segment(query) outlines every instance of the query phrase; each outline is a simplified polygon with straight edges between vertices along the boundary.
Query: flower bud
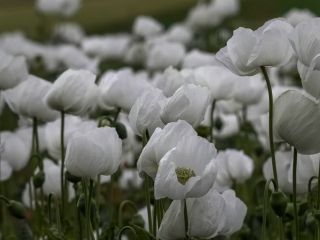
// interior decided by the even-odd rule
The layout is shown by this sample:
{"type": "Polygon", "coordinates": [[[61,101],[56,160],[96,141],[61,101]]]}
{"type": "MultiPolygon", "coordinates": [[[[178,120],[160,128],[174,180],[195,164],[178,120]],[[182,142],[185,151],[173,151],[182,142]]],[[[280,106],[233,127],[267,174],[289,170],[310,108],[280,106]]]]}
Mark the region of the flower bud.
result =
{"type": "Polygon", "coordinates": [[[35,175],[33,178],[33,184],[35,188],[39,188],[42,187],[43,183],[44,184],[45,179],[45,175],[43,171],[41,171],[36,174],[35,175]]]}
{"type": "Polygon", "coordinates": [[[121,138],[119,139],[126,139],[127,137],[127,131],[125,125],[120,122],[115,122],[114,125],[115,128],[119,137],[121,138]]]}
{"type": "Polygon", "coordinates": [[[142,216],[140,214],[136,214],[132,217],[131,222],[133,224],[139,226],[143,228],[144,228],[145,224],[145,223],[142,216]]]}
{"type": "Polygon", "coordinates": [[[272,193],[270,199],[270,203],[273,210],[277,216],[281,217],[285,214],[288,202],[288,200],[286,196],[283,192],[279,191],[272,193]]]}
{"type": "Polygon", "coordinates": [[[15,217],[20,219],[24,219],[25,217],[25,210],[23,206],[20,202],[14,200],[10,200],[8,205],[7,207],[10,214],[15,217]]]}

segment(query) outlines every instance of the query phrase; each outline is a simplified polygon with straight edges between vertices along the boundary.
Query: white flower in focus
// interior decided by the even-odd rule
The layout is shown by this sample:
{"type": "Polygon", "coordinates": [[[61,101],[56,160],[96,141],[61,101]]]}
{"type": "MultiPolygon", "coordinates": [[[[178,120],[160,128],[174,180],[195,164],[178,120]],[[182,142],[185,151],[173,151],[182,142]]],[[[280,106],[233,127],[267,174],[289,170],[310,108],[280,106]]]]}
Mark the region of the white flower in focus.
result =
{"type": "Polygon", "coordinates": [[[159,167],[156,175],[154,188],[155,194],[155,199],[159,199],[165,197],[176,200],[190,198],[197,198],[206,194],[213,185],[218,171],[218,167],[215,159],[217,152],[213,144],[198,136],[194,135],[189,137],[185,137],[179,141],[175,148],[172,149],[163,156],[159,163],[159,167]]]}
{"type": "MultiPolygon", "coordinates": [[[[230,236],[241,228],[247,212],[247,207],[240,199],[235,196],[235,192],[232,190],[228,190],[221,194],[212,188],[206,195],[200,198],[187,199],[188,224],[189,222],[188,231],[188,235],[191,237],[195,237],[203,239],[211,239],[217,236],[230,236]]],[[[165,240],[178,239],[185,239],[184,212],[184,207],[180,200],[174,200],[171,204],[164,216],[157,235],[157,238],[165,240]]]]}
{"type": "Polygon", "coordinates": [[[319,137],[320,133],[319,123],[320,119],[319,102],[315,100],[312,96],[297,90],[288,90],[276,99],[274,106],[274,117],[273,115],[275,141],[278,142],[284,141],[296,148],[299,153],[308,155],[318,153],[320,152],[320,141],[319,137]]]}
{"type": "Polygon", "coordinates": [[[275,19],[267,22],[261,27],[254,31],[250,29],[241,27],[235,30],[232,37],[228,41],[226,46],[218,52],[216,56],[218,60],[236,74],[241,75],[254,75],[259,71],[259,67],[264,66],[282,66],[289,62],[293,55],[293,50],[290,44],[288,36],[293,29],[291,25],[282,19],[275,19]]]}
{"type": "Polygon", "coordinates": [[[180,119],[185,120],[193,126],[197,126],[203,121],[205,112],[211,101],[210,94],[208,88],[194,85],[192,84],[184,85],[177,90],[172,97],[169,98],[167,102],[164,106],[161,112],[161,118],[164,123],[174,122],[180,119]]]}
{"type": "Polygon", "coordinates": [[[36,118],[42,121],[52,121],[56,119],[59,115],[59,113],[51,109],[46,105],[44,101],[44,97],[52,87],[51,83],[40,78],[30,75],[26,80],[14,88],[4,91],[4,97],[11,110],[17,114],[20,115],[31,118],[36,118]]]}
{"type": "Polygon", "coordinates": [[[4,52],[0,51],[0,90],[5,90],[14,87],[20,83],[28,77],[28,70],[26,61],[24,57],[20,56],[16,57],[8,54],[4,52]]]}
{"type": "Polygon", "coordinates": [[[141,95],[134,104],[131,109],[129,115],[129,120],[130,124],[134,131],[138,135],[143,136],[147,130],[150,135],[152,134],[157,127],[163,127],[164,125],[160,118],[160,113],[161,109],[165,103],[166,99],[163,95],[161,91],[157,89],[152,90],[154,91],[148,91],[141,95]]]}
{"type": "Polygon", "coordinates": [[[148,69],[155,70],[161,70],[171,66],[175,67],[179,65],[183,59],[186,51],[184,46],[182,44],[174,42],[160,42],[156,43],[151,43],[147,50],[146,61],[146,66],[148,69]]]}
{"type": "Polygon", "coordinates": [[[186,122],[182,120],[165,125],[163,129],[159,128],[156,129],[143,149],[138,160],[137,164],[137,168],[140,174],[145,173],[154,179],[158,170],[158,166],[160,161],[165,154],[172,149],[177,146],[178,142],[183,138],[186,138],[197,135],[194,129],[186,122]]]}
{"type": "Polygon", "coordinates": [[[54,83],[45,98],[46,101],[50,108],[72,114],[85,114],[89,109],[95,105],[97,98],[98,93],[98,89],[95,84],[95,80],[96,76],[92,73],[86,70],[68,70],[61,74],[58,78],[54,83]]]}
{"type": "Polygon", "coordinates": [[[115,129],[107,127],[97,128],[84,133],[78,132],[74,134],[68,143],[66,151],[66,169],[72,174],[79,177],[86,177],[95,178],[99,175],[111,175],[117,170],[120,164],[120,159],[122,151],[122,143],[120,138],[119,138],[115,129]]]}
{"type": "Polygon", "coordinates": [[[157,21],[153,18],[148,16],[138,16],[135,20],[133,26],[133,33],[139,36],[146,37],[148,37],[159,34],[160,33],[163,31],[163,26],[157,21]]]}

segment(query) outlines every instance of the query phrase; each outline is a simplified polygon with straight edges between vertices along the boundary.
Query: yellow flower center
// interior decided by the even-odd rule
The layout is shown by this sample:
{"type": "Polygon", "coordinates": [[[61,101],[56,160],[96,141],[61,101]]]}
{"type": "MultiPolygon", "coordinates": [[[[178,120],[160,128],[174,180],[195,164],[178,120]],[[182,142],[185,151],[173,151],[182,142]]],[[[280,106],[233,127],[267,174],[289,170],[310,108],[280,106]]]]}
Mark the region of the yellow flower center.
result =
{"type": "Polygon", "coordinates": [[[185,185],[188,180],[192,177],[195,177],[196,175],[194,171],[192,169],[188,168],[181,167],[177,167],[175,171],[177,176],[178,181],[183,185],[185,185]]]}

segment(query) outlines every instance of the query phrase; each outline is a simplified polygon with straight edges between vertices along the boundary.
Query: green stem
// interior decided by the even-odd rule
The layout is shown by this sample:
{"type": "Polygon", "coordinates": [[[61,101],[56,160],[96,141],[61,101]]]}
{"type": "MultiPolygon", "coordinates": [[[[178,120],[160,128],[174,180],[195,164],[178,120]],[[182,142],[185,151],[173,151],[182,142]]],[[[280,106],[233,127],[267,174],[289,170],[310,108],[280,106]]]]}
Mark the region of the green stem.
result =
{"type": "Polygon", "coordinates": [[[52,221],[52,217],[51,208],[53,195],[51,192],[48,197],[48,217],[49,225],[51,225],[52,221]]]}
{"type": "Polygon", "coordinates": [[[184,221],[185,231],[185,235],[187,240],[189,239],[188,230],[188,225],[189,225],[188,221],[188,217],[187,204],[186,199],[182,200],[181,201],[182,206],[183,204],[184,212],[184,221]]]}
{"type": "Polygon", "coordinates": [[[65,183],[64,176],[64,169],[65,165],[64,160],[65,162],[64,144],[64,137],[65,119],[65,114],[62,110],[61,112],[61,126],[60,139],[61,157],[61,170],[60,174],[61,188],[61,217],[63,221],[64,219],[65,201],[65,190],[64,185],[65,187],[64,181],[65,183]]]}
{"type": "Polygon", "coordinates": [[[296,181],[297,165],[297,152],[296,148],[294,148],[293,157],[293,193],[293,198],[294,214],[295,232],[296,240],[298,240],[300,239],[299,234],[299,221],[298,216],[297,199],[297,185],[296,181]]]}
{"type": "Polygon", "coordinates": [[[271,183],[275,186],[275,181],[273,179],[269,179],[266,183],[265,185],[264,194],[264,200],[263,215],[262,232],[262,239],[265,240],[266,238],[266,227],[267,217],[267,213],[269,198],[269,188],[271,183]]]}
{"type": "Polygon", "coordinates": [[[10,204],[9,198],[8,200],[5,196],[1,195],[0,196],[0,200],[4,201],[7,205],[10,204]]]}
{"type": "Polygon", "coordinates": [[[157,228],[157,200],[154,201],[153,214],[153,235],[156,236],[157,228]]]}
{"type": "Polygon", "coordinates": [[[126,200],[122,202],[121,203],[119,207],[118,218],[118,224],[121,228],[122,224],[122,222],[123,216],[122,218],[123,213],[123,209],[127,206],[129,206],[133,209],[135,213],[139,211],[138,210],[136,206],[133,201],[128,200],[126,200]]]}
{"type": "Polygon", "coordinates": [[[283,225],[283,221],[282,217],[277,219],[279,219],[279,238],[280,240],[284,240],[284,232],[283,225]]]}
{"type": "Polygon", "coordinates": [[[212,144],[213,140],[213,136],[214,120],[214,111],[216,103],[216,100],[214,99],[211,105],[210,114],[210,130],[209,128],[210,134],[209,140],[212,144]]]}
{"type": "Polygon", "coordinates": [[[138,239],[137,233],[136,233],[135,229],[130,226],[126,226],[122,228],[121,228],[118,235],[118,240],[121,240],[122,239],[122,235],[126,230],[130,230],[133,234],[135,239],[138,239]]]}
{"type": "MultiPolygon", "coordinates": [[[[317,188],[317,209],[320,209],[320,185],[318,180],[317,188]]],[[[318,178],[319,180],[320,174],[320,162],[319,160],[318,169],[318,178]]]]}
{"type": "Polygon", "coordinates": [[[96,208],[97,206],[96,213],[96,226],[97,224],[96,229],[96,235],[98,240],[100,237],[100,233],[99,229],[100,225],[100,191],[101,179],[100,174],[97,179],[96,186],[96,196],[95,194],[96,202],[96,208]]]}
{"type": "Polygon", "coordinates": [[[149,229],[149,233],[152,233],[152,225],[151,208],[150,199],[149,182],[149,176],[145,174],[145,182],[144,180],[145,190],[146,201],[148,216],[148,221],[149,229]]]}
{"type": "Polygon", "coordinates": [[[261,69],[261,71],[265,79],[267,86],[269,101],[269,140],[271,155],[272,162],[272,166],[275,183],[275,190],[278,191],[278,180],[276,163],[275,154],[274,144],[273,137],[273,97],[271,83],[268,75],[266,70],[264,66],[262,66],[261,69]]]}

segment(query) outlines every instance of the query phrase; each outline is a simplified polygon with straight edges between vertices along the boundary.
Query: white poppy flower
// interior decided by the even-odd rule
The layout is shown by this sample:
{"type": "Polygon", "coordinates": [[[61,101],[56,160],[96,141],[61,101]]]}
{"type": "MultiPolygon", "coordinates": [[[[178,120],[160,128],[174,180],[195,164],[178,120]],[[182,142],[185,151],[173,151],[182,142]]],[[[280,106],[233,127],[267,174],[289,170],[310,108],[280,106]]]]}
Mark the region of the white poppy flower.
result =
{"type": "Polygon", "coordinates": [[[151,17],[147,16],[138,16],[135,20],[133,26],[133,33],[139,36],[146,37],[148,37],[159,34],[160,33],[163,31],[163,26],[158,21],[151,17]]]}
{"type": "Polygon", "coordinates": [[[192,35],[193,35],[192,31],[187,27],[181,24],[175,24],[171,26],[165,34],[166,38],[168,41],[177,42],[185,45],[189,43],[192,39],[192,35]]]}
{"type": "Polygon", "coordinates": [[[307,20],[309,20],[317,16],[308,9],[302,9],[292,8],[284,16],[291,25],[295,26],[301,22],[307,20]]]}
{"type": "Polygon", "coordinates": [[[142,186],[143,182],[142,178],[139,175],[136,169],[124,169],[119,180],[119,186],[123,189],[131,189],[132,187],[136,188],[140,188],[142,186]]]}
{"type": "Polygon", "coordinates": [[[214,122],[219,121],[221,121],[221,126],[218,127],[218,129],[216,125],[213,129],[213,136],[217,138],[223,139],[231,137],[237,134],[240,130],[240,123],[238,117],[234,114],[219,114],[217,118],[214,119],[214,122]]]}
{"type": "Polygon", "coordinates": [[[102,128],[97,128],[84,133],[78,132],[74,134],[68,143],[66,151],[66,169],[73,175],[81,177],[89,177],[94,178],[101,174],[102,175],[111,175],[117,170],[120,164],[120,159],[122,151],[122,144],[121,140],[118,136],[116,130],[113,128],[106,127],[102,128]]]}
{"type": "MultiPolygon", "coordinates": [[[[293,179],[292,171],[293,163],[293,151],[276,151],[276,162],[277,170],[279,185],[280,189],[286,193],[291,194],[293,191],[293,187],[292,183],[293,179]]],[[[304,155],[298,154],[297,169],[297,194],[305,194],[308,190],[308,183],[311,177],[316,176],[318,171],[318,166],[311,156],[304,155]]],[[[274,178],[273,175],[271,157],[263,164],[263,174],[266,179],[274,178]]]]}
{"type": "Polygon", "coordinates": [[[24,168],[27,164],[30,156],[31,148],[28,148],[29,144],[24,143],[24,142],[17,134],[9,132],[1,132],[0,134],[1,146],[2,151],[1,154],[1,159],[2,159],[8,162],[14,171],[18,171],[24,168]]]}
{"type": "Polygon", "coordinates": [[[28,77],[28,71],[27,64],[25,58],[21,56],[17,57],[8,54],[2,51],[0,51],[0,60],[1,58],[0,65],[0,90],[5,90],[14,87],[20,83],[28,77]]]}
{"type": "Polygon", "coordinates": [[[282,66],[289,62],[293,55],[293,51],[288,39],[288,35],[293,29],[290,24],[281,19],[276,19],[267,22],[261,27],[254,31],[250,29],[240,27],[234,31],[233,36],[227,41],[227,46],[219,51],[216,56],[218,60],[235,73],[239,75],[254,75],[259,71],[259,67],[264,66],[282,66]]]}
{"type": "Polygon", "coordinates": [[[235,84],[240,77],[231,72],[226,68],[222,66],[206,66],[204,67],[200,67],[194,70],[195,84],[207,87],[210,91],[211,98],[217,100],[229,99],[232,93],[231,89],[233,89],[235,84]]]}
{"type": "Polygon", "coordinates": [[[40,78],[30,75],[27,80],[26,80],[14,88],[8,90],[4,92],[5,99],[12,111],[19,115],[31,118],[36,118],[42,121],[51,121],[56,119],[59,115],[59,113],[49,108],[45,103],[43,98],[48,92],[52,86],[52,84],[40,78]]]}
{"type": "Polygon", "coordinates": [[[184,45],[181,44],[176,42],[167,42],[161,41],[159,42],[151,43],[147,50],[146,61],[146,66],[148,69],[157,70],[161,70],[171,66],[175,67],[178,66],[183,59],[186,51],[184,45]]]}
{"type": "Polygon", "coordinates": [[[99,84],[100,96],[99,102],[102,108],[118,107],[127,112],[129,112],[136,100],[140,97],[142,93],[151,89],[152,89],[152,85],[148,83],[146,79],[138,75],[133,73],[131,69],[127,69],[116,72],[108,72],[103,75],[100,80],[99,84]]]}
{"type": "Polygon", "coordinates": [[[159,163],[162,158],[165,154],[176,146],[181,139],[185,137],[187,138],[193,136],[197,134],[193,128],[186,122],[180,119],[179,121],[167,124],[163,129],[159,128],[156,129],[150,138],[147,144],[143,149],[137,163],[137,168],[140,174],[145,173],[154,179],[156,175],[158,168],[159,163]]]}
{"type": "Polygon", "coordinates": [[[76,114],[84,114],[89,108],[93,107],[96,101],[98,90],[97,86],[95,84],[95,80],[96,76],[92,73],[86,70],[67,70],[56,80],[47,94],[45,98],[47,103],[51,108],[59,111],[63,111],[67,113],[76,114]]]}
{"type": "Polygon", "coordinates": [[[184,120],[188,122],[193,126],[198,126],[202,122],[204,118],[205,112],[211,101],[210,93],[207,87],[197,86],[193,84],[186,84],[179,88],[168,100],[161,111],[161,118],[164,123],[174,122],[180,119],[184,120]]]}
{"type": "Polygon", "coordinates": [[[161,109],[165,103],[166,99],[163,95],[161,91],[157,89],[152,90],[154,91],[148,91],[141,95],[134,104],[131,109],[129,114],[129,118],[130,124],[134,131],[138,135],[143,136],[146,131],[151,135],[157,127],[163,127],[164,125],[160,118],[160,113],[161,109]]]}
{"type": "Polygon", "coordinates": [[[195,68],[203,66],[208,66],[216,64],[217,62],[214,54],[207,52],[203,52],[199,50],[195,49],[187,53],[183,60],[182,66],[184,67],[182,68],[195,68]]]}
{"type": "Polygon", "coordinates": [[[166,153],[160,161],[158,170],[156,175],[154,188],[155,194],[155,198],[158,199],[165,197],[177,200],[178,199],[182,199],[200,197],[206,194],[212,186],[215,180],[218,170],[217,164],[215,159],[217,152],[213,144],[198,136],[197,135],[185,137],[178,142],[177,146],[166,153]]]}
{"type": "Polygon", "coordinates": [[[312,69],[320,70],[320,63],[319,59],[320,49],[319,38],[320,38],[319,34],[320,26],[320,18],[311,18],[313,19],[306,20],[299,23],[290,34],[290,41],[295,52],[299,60],[307,67],[312,66],[312,69]]]}
{"type": "MultiPolygon", "coordinates": [[[[247,207],[240,199],[236,197],[233,190],[228,190],[221,194],[212,188],[206,195],[200,198],[187,199],[188,225],[188,236],[193,237],[197,237],[203,239],[211,239],[217,236],[230,236],[241,228],[247,211],[247,207]]],[[[157,235],[157,238],[165,240],[178,239],[185,239],[184,216],[184,207],[180,200],[174,200],[171,204],[164,216],[157,235]]]]}
{"type": "Polygon", "coordinates": [[[68,22],[66,23],[62,23],[55,26],[54,30],[54,34],[55,38],[61,39],[64,41],[76,44],[79,44],[84,37],[85,34],[84,31],[80,25],[76,23],[68,22]]]}
{"type": "Polygon", "coordinates": [[[155,79],[155,86],[163,91],[163,94],[167,97],[171,97],[175,92],[175,91],[186,83],[190,83],[194,82],[194,78],[193,71],[191,71],[184,69],[180,71],[177,70],[172,67],[168,67],[163,73],[163,74],[158,75],[155,79]]]}
{"type": "Polygon", "coordinates": [[[79,9],[81,2],[81,0],[37,0],[36,2],[36,6],[37,10],[45,14],[51,15],[52,14],[56,15],[60,15],[68,17],[73,15],[79,9]]]}
{"type": "Polygon", "coordinates": [[[317,70],[313,68],[315,66],[313,65],[309,67],[305,66],[302,62],[298,61],[297,67],[301,79],[302,85],[304,90],[316,98],[319,99],[320,95],[320,80],[319,82],[320,74],[320,70],[317,70]]]}
{"type": "MultiPolygon", "coordinates": [[[[61,138],[60,134],[61,128],[61,120],[60,118],[55,121],[47,123],[44,130],[44,137],[46,144],[47,150],[50,156],[58,161],[61,157],[61,138]]],[[[96,128],[97,123],[93,121],[83,120],[77,116],[65,115],[64,135],[64,139],[65,149],[74,132],[80,132],[78,131],[85,132],[96,128]]]]}
{"type": "MultiPolygon", "coordinates": [[[[11,177],[13,170],[11,166],[8,162],[4,160],[0,160],[0,183],[1,181],[5,181],[7,180],[11,177]]],[[[0,153],[1,155],[1,151],[0,153]]]]}
{"type": "Polygon", "coordinates": [[[275,101],[274,108],[274,114],[273,118],[274,126],[275,141],[284,141],[295,147],[300,154],[314,154],[320,152],[320,141],[319,137],[320,133],[319,123],[320,119],[319,102],[317,101],[311,96],[296,90],[289,90],[284,93],[275,101]]]}

